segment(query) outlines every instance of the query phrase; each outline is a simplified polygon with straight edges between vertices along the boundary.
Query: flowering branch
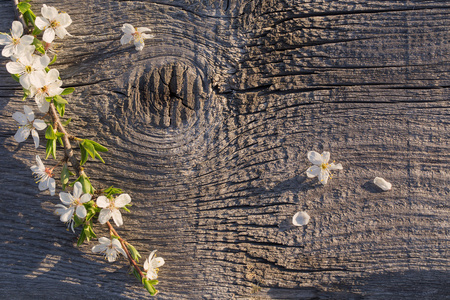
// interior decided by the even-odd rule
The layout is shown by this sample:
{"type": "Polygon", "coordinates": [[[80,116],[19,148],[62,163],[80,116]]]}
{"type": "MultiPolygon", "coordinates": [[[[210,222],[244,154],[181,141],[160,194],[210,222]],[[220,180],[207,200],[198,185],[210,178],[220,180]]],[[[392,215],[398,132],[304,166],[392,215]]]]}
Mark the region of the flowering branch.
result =
{"type": "MultiPolygon", "coordinates": [[[[46,160],[50,155],[56,160],[57,142],[62,146],[64,156],[51,168],[45,167],[40,157],[36,154],[36,163],[31,168],[41,191],[49,190],[51,195],[55,195],[56,183],[53,173],[56,167],[62,164],[61,177],[62,191],[58,194],[62,204],[55,205],[55,213],[60,216],[60,220],[65,223],[75,232],[74,227],[83,227],[77,243],[78,247],[84,242],[97,237],[93,228],[95,220],[109,228],[111,239],[104,237],[98,238],[99,244],[92,248],[93,253],[104,253],[109,262],[114,262],[121,254],[127,257],[133,273],[142,283],[152,296],[158,292],[153,286],[159,283],[156,279],[158,268],[164,264],[164,259],[155,256],[156,250],[152,251],[144,263],[142,271],[138,263],[141,256],[137,250],[120,236],[109,221],[111,217],[117,227],[124,225],[120,209],[129,212],[131,197],[120,189],[112,187],[95,190],[85,172],[85,165],[89,158],[105,162],[99,153],[109,151],[106,147],[94,141],[77,137],[70,134],[65,127],[72,120],[62,121],[68,102],[62,96],[74,93],[74,88],[61,88],[62,84],[58,70],[49,68],[56,60],[56,54],[51,61],[48,55],[55,39],[70,36],[66,29],[73,21],[67,13],[59,13],[56,8],[43,5],[41,12],[43,17],[38,17],[34,14],[28,1],[20,2],[13,0],[20,13],[18,17],[22,22],[14,21],[12,25],[11,34],[0,33],[0,45],[5,45],[1,55],[13,59],[5,67],[13,78],[20,83],[24,91],[23,101],[29,97],[34,98],[39,111],[45,116],[35,119],[33,110],[28,106],[24,106],[24,113],[16,112],[12,116],[20,126],[14,137],[17,142],[23,142],[32,134],[36,150],[40,140],[37,130],[45,130],[46,146],[46,160]],[[80,159],[76,158],[71,142],[77,143],[80,151],[80,159]],[[32,27],[32,32],[28,35],[24,35],[24,30],[32,27]],[[73,187],[72,193],[63,191],[68,187],[73,187]],[[70,167],[75,173],[69,171],[68,162],[70,162],[70,167]]],[[[135,28],[126,23],[121,30],[125,33],[120,42],[124,44],[133,41],[137,50],[142,50],[144,46],[144,39],[154,37],[147,33],[150,29],[143,27],[135,28]]]]}

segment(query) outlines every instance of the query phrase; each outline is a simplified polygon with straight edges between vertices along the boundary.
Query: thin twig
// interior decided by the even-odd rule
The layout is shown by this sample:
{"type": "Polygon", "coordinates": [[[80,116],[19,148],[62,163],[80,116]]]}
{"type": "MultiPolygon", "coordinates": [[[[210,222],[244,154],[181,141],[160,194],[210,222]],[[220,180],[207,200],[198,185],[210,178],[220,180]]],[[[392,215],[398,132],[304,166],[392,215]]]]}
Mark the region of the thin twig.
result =
{"type": "Polygon", "coordinates": [[[120,244],[121,242],[122,247],[127,255],[129,261],[137,271],[141,277],[141,280],[145,277],[143,273],[138,266],[136,262],[131,256],[125,244],[125,241],[118,235],[116,231],[113,227],[109,221],[106,223],[112,233],[117,237],[118,237],[120,244]]]}

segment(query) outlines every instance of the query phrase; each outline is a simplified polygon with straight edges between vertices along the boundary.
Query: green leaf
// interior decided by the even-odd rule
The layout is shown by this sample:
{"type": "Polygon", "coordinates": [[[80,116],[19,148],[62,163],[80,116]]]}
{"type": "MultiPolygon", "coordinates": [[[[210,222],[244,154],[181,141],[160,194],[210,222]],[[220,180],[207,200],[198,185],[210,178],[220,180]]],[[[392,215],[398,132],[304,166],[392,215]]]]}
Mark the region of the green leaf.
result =
{"type": "Polygon", "coordinates": [[[41,52],[39,53],[45,54],[45,49],[41,41],[36,38],[35,37],[32,43],[32,45],[34,45],[36,49],[36,51],[41,52]]]}
{"type": "Polygon", "coordinates": [[[23,87],[24,96],[22,98],[23,101],[27,99],[26,98],[30,95],[30,91],[24,88],[23,87]]]}
{"type": "Polygon", "coordinates": [[[93,144],[93,145],[95,149],[96,150],[100,152],[107,152],[108,150],[107,148],[96,142],[91,140],[87,140],[92,144],[93,144]]]}
{"type": "Polygon", "coordinates": [[[56,103],[63,104],[68,104],[68,102],[63,98],[59,95],[57,95],[53,97],[53,99],[56,103]]]}
{"type": "Polygon", "coordinates": [[[142,280],[145,287],[150,294],[151,295],[153,296],[157,294],[158,292],[153,286],[150,282],[150,281],[145,278],[142,280]]]}
{"type": "Polygon", "coordinates": [[[20,76],[19,76],[16,74],[11,74],[12,78],[16,81],[20,83],[20,76]]]}
{"type": "Polygon", "coordinates": [[[75,228],[78,227],[84,223],[84,219],[79,218],[75,213],[74,215],[74,222],[75,222],[74,226],[75,228]]]}
{"type": "Polygon", "coordinates": [[[148,280],[150,284],[155,285],[156,285],[160,282],[157,280],[148,280]]]}
{"type": "Polygon", "coordinates": [[[83,193],[94,194],[94,192],[95,190],[90,182],[88,177],[84,175],[80,175],[76,181],[73,183],[78,182],[80,182],[82,185],[83,189],[83,193]]]}
{"type": "Polygon", "coordinates": [[[65,104],[55,102],[55,107],[62,118],[64,116],[65,112],[65,104]]]}
{"type": "Polygon", "coordinates": [[[141,279],[140,275],[134,267],[132,267],[132,273],[140,282],[141,280],[141,279]]]}
{"type": "Polygon", "coordinates": [[[75,89],[72,87],[67,87],[69,88],[65,88],[61,94],[62,95],[67,95],[73,93],[75,89]]]}
{"type": "Polygon", "coordinates": [[[80,165],[84,165],[86,162],[88,158],[88,156],[87,152],[83,146],[84,145],[80,144],[80,150],[81,156],[80,165]]]}
{"type": "Polygon", "coordinates": [[[17,6],[18,10],[22,13],[20,14],[25,14],[31,7],[32,6],[28,3],[24,2],[20,2],[20,4],[19,2],[17,6]]]}
{"type": "Polygon", "coordinates": [[[141,257],[141,256],[137,250],[130,244],[127,244],[127,246],[128,250],[129,248],[130,254],[135,261],[138,262],[141,257]]]}
{"type": "Polygon", "coordinates": [[[46,160],[50,155],[50,153],[55,160],[56,158],[56,139],[49,139],[47,140],[46,149],[46,160]]]}
{"type": "Polygon", "coordinates": [[[94,146],[90,141],[85,139],[86,140],[83,140],[81,144],[93,159],[95,159],[95,150],[94,146]]]}
{"type": "Polygon", "coordinates": [[[78,248],[86,239],[86,232],[83,230],[82,230],[78,240],[77,243],[78,248]]]}
{"type": "Polygon", "coordinates": [[[48,65],[51,65],[56,62],[57,57],[56,53],[53,57],[53,59],[51,61],[48,65]]]}
{"type": "Polygon", "coordinates": [[[55,137],[57,137],[55,133],[52,125],[50,123],[47,127],[45,135],[45,138],[48,140],[52,140],[57,138],[55,137]]]}
{"type": "Polygon", "coordinates": [[[106,197],[109,197],[114,194],[121,194],[122,192],[123,191],[119,188],[115,188],[112,186],[110,187],[105,190],[104,191],[104,195],[105,193],[106,197]]]}
{"type": "Polygon", "coordinates": [[[69,119],[63,122],[60,123],[64,126],[67,126],[71,121],[72,120],[70,117],[69,119]]]}
{"type": "Polygon", "coordinates": [[[68,168],[67,164],[64,164],[61,173],[61,181],[63,188],[64,191],[71,175],[71,173],[68,168]]]}
{"type": "Polygon", "coordinates": [[[95,156],[100,159],[101,162],[104,163],[105,163],[105,162],[98,152],[95,151],[95,156]]]}

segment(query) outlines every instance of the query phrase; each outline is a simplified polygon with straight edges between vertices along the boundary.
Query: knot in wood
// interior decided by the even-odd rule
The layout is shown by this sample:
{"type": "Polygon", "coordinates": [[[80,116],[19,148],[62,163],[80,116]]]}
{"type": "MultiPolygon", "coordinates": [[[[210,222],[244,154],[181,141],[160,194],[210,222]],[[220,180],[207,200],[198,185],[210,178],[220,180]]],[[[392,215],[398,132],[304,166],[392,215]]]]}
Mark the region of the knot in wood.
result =
{"type": "Polygon", "coordinates": [[[179,61],[169,62],[160,66],[154,66],[147,72],[142,75],[139,81],[138,93],[135,94],[138,98],[139,105],[145,113],[149,115],[152,125],[166,128],[169,127],[179,127],[191,123],[199,109],[203,106],[207,93],[205,93],[207,86],[204,82],[203,74],[195,67],[179,61]]]}

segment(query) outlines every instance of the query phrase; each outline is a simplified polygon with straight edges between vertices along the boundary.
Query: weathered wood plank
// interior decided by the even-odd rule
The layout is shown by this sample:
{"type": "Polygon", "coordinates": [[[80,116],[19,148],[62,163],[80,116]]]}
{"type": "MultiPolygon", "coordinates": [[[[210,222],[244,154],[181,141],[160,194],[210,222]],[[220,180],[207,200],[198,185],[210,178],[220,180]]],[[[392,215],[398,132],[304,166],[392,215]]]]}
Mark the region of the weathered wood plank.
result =
{"type": "MultiPolygon", "coordinates": [[[[144,253],[156,248],[167,262],[160,272],[159,299],[260,298],[297,299],[307,298],[436,299],[449,298],[449,162],[450,4],[444,1],[185,1],[45,1],[69,13],[74,21],[69,30],[73,37],[63,41],[56,65],[66,86],[77,86],[68,114],[73,120],[75,134],[93,138],[115,150],[105,155],[106,165],[90,163],[88,173],[95,185],[123,187],[132,195],[134,206],[120,231],[144,253]],[[307,150],[329,150],[335,160],[345,167],[324,187],[305,177],[307,150]],[[120,28],[124,22],[152,27],[157,37],[137,54],[133,47],[119,46],[120,28]],[[291,218],[297,210],[307,210],[313,219],[305,228],[292,227],[291,218]],[[393,183],[393,191],[381,194],[369,181],[380,175],[393,183]]],[[[146,298],[144,290],[126,273],[126,263],[108,264],[90,253],[91,244],[75,249],[75,239],[51,212],[58,199],[38,192],[28,169],[36,152],[30,143],[18,146],[12,137],[16,126],[10,115],[21,108],[20,89],[6,72],[2,59],[0,72],[1,142],[0,178],[3,185],[0,247],[2,268],[0,295],[9,298],[146,298]]],[[[0,1],[0,31],[7,31],[14,17],[11,1],[0,1]]],[[[44,1],[33,1],[36,12],[44,1]]]]}

